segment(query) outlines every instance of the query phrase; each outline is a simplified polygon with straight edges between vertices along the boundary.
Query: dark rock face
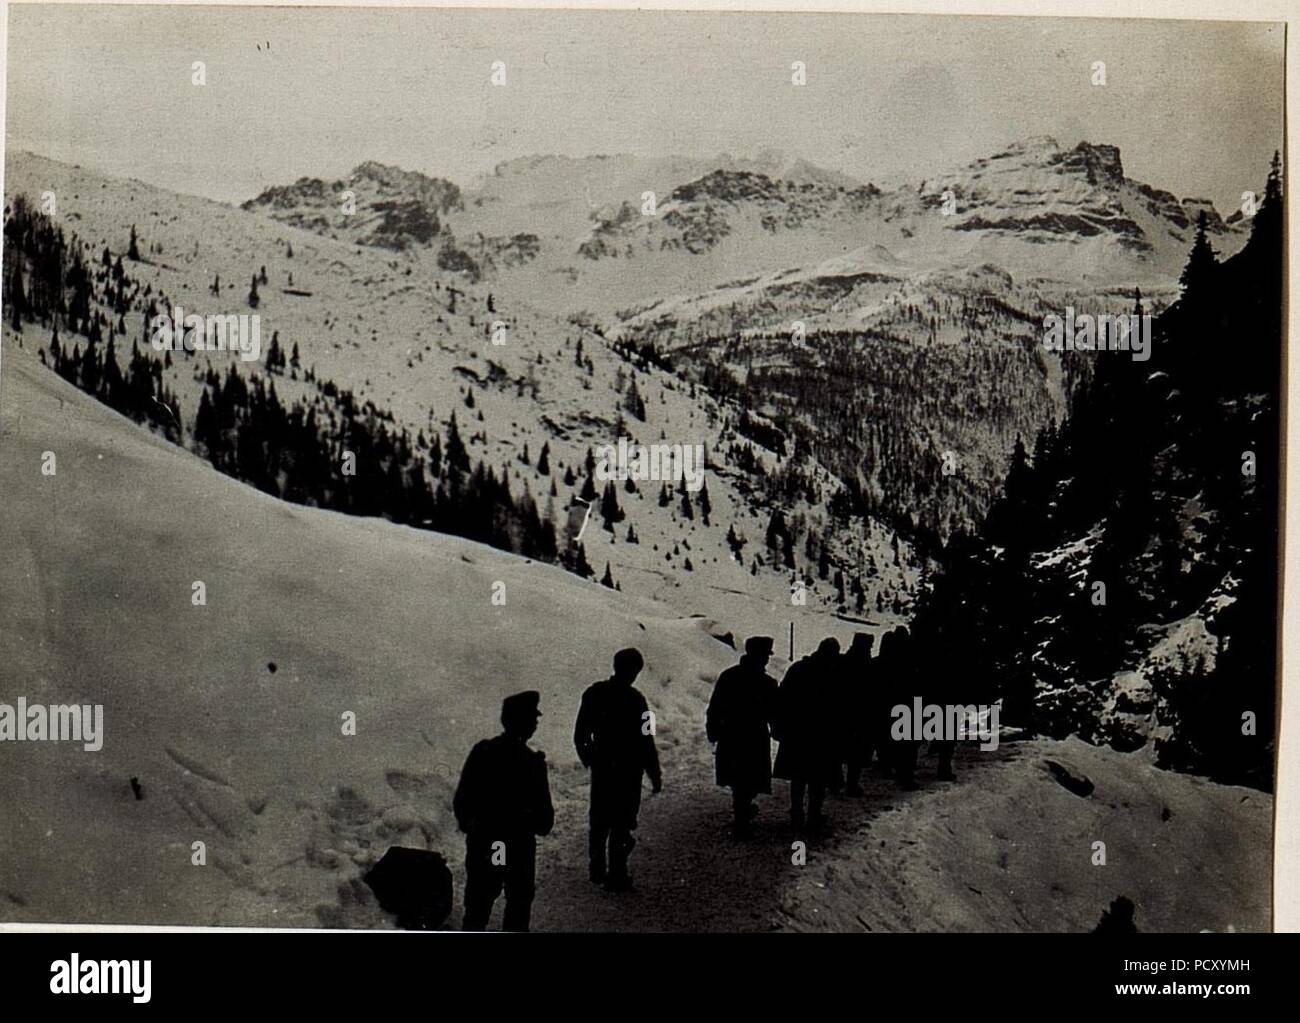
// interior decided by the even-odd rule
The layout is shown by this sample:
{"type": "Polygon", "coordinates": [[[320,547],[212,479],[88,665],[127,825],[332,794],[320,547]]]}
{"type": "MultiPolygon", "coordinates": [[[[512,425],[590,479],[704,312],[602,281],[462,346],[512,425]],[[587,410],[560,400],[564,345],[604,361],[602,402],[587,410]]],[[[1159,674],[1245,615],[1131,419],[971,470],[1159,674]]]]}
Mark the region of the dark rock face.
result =
{"type": "Polygon", "coordinates": [[[418,200],[424,205],[443,214],[463,208],[462,196],[458,186],[447,180],[429,177],[420,173],[382,164],[368,160],[355,168],[349,178],[349,184],[373,183],[385,192],[408,195],[418,200]]]}
{"type": "Polygon", "coordinates": [[[1185,230],[1192,224],[1179,200],[1171,193],[1155,188],[1143,183],[1135,184],[1137,190],[1146,200],[1146,208],[1152,215],[1164,218],[1177,228],[1185,230]]]}
{"type": "Polygon", "coordinates": [[[1061,236],[1094,237],[1107,233],[1115,234],[1120,244],[1137,251],[1150,250],[1151,246],[1144,238],[1140,227],[1128,217],[1111,215],[1108,210],[1092,210],[1074,214],[1050,212],[1021,217],[1009,216],[991,220],[975,215],[953,225],[956,230],[984,230],[1016,233],[1037,232],[1061,236]]]}
{"type": "Polygon", "coordinates": [[[1208,229],[1214,233],[1224,233],[1228,228],[1211,200],[1202,198],[1184,198],[1181,203],[1182,209],[1186,211],[1189,225],[1194,225],[1202,211],[1206,216],[1208,229]]]}
{"type": "Polygon", "coordinates": [[[417,200],[383,201],[372,203],[370,210],[381,215],[381,221],[370,233],[359,239],[362,244],[402,251],[414,243],[425,244],[440,233],[441,227],[439,219],[417,200]]]}
{"type": "Polygon", "coordinates": [[[1111,145],[1082,142],[1074,149],[1060,156],[1060,165],[1064,171],[1077,172],[1084,174],[1090,184],[1104,186],[1112,185],[1117,186],[1125,182],[1119,148],[1111,145]]]}
{"type": "Polygon", "coordinates": [[[263,210],[280,221],[330,236],[347,235],[360,244],[397,251],[427,245],[446,232],[440,217],[452,211],[464,209],[460,189],[453,183],[370,161],[358,165],[347,178],[328,183],[318,178],[301,178],[292,185],[272,187],[240,206],[246,210],[263,210]],[[355,212],[343,212],[344,199],[354,202],[355,212]]]}

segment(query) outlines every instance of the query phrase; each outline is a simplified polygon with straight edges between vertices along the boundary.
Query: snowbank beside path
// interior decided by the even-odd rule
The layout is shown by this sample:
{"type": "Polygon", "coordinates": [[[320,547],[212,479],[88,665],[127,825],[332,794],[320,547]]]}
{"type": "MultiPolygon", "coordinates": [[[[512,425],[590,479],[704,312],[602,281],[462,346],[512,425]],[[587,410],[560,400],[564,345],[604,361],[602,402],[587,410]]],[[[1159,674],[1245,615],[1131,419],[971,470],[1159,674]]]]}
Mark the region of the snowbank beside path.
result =
{"type": "Polygon", "coordinates": [[[1123,895],[1134,903],[1138,931],[1262,931],[1270,928],[1273,798],[1265,793],[1156,769],[1145,752],[1122,754],[1073,739],[1006,743],[994,754],[964,751],[957,785],[933,784],[923,761],[921,791],[908,794],[873,788],[868,798],[886,798],[891,809],[860,825],[822,856],[813,856],[785,900],[785,926],[797,930],[944,931],[1091,931],[1114,898],[1123,895]],[[1096,842],[1104,842],[1105,864],[1098,864],[1096,842]]]}

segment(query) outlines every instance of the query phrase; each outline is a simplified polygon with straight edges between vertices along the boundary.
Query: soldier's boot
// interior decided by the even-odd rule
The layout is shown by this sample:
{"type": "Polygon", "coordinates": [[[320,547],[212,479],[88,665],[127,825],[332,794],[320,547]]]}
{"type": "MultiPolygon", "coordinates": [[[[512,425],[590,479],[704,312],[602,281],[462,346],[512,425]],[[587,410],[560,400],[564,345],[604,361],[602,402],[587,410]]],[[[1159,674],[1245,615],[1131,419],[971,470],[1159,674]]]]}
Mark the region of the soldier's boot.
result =
{"type": "Polygon", "coordinates": [[[628,860],[636,841],[629,831],[621,829],[613,829],[610,836],[610,869],[604,886],[611,891],[630,891],[632,887],[632,879],[628,869],[628,860]]]}
{"type": "Polygon", "coordinates": [[[503,931],[526,932],[530,929],[531,907],[535,893],[532,882],[522,882],[513,885],[506,883],[506,898],[502,920],[503,931]]]}
{"type": "Polygon", "coordinates": [[[804,810],[805,782],[795,780],[791,782],[790,791],[791,797],[790,814],[791,824],[796,831],[802,830],[805,826],[806,821],[804,810]]]}
{"type": "Polygon", "coordinates": [[[845,789],[845,795],[850,797],[859,798],[863,797],[865,793],[859,782],[861,771],[861,766],[855,762],[848,765],[847,774],[847,781],[845,789]]]}
{"type": "Polygon", "coordinates": [[[734,822],[733,833],[739,835],[745,835],[752,832],[751,823],[758,814],[758,809],[753,803],[754,794],[744,789],[733,789],[733,808],[734,822]]]}
{"type": "Polygon", "coordinates": [[[503,913],[502,930],[510,932],[528,932],[530,928],[531,906],[531,899],[525,901],[508,899],[503,913]]]}
{"type": "Polygon", "coordinates": [[[822,783],[810,783],[809,788],[809,801],[807,823],[810,829],[823,829],[828,823],[823,813],[823,805],[826,789],[822,783]]]}

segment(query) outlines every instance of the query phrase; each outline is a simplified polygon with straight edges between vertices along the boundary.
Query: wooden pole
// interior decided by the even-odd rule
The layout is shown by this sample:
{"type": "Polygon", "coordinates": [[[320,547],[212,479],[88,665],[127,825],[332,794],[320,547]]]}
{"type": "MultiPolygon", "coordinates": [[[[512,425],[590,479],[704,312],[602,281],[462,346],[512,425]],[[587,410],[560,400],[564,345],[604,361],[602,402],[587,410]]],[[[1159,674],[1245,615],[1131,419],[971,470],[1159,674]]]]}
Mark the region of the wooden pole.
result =
{"type": "Polygon", "coordinates": [[[794,660],[794,623],[792,619],[790,624],[789,641],[789,659],[792,663],[794,660]]]}

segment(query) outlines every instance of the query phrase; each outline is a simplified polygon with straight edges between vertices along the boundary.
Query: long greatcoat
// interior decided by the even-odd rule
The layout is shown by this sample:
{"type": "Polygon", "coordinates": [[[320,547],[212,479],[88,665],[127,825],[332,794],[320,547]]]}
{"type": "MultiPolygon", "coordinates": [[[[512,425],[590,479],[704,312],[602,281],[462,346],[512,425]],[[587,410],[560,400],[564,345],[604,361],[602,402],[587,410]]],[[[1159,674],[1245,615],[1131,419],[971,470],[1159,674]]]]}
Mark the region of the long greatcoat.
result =
{"type": "Polygon", "coordinates": [[[715,762],[716,781],[719,786],[755,793],[771,793],[771,763],[770,726],[776,711],[777,682],[745,657],[739,663],[723,671],[716,681],[706,715],[706,733],[709,740],[717,743],[715,762]]]}
{"type": "Polygon", "coordinates": [[[662,782],[662,775],[653,732],[647,725],[649,718],[648,704],[643,694],[629,683],[611,678],[591,685],[584,691],[575,727],[574,741],[580,760],[592,771],[590,817],[593,824],[626,830],[635,830],[641,801],[643,776],[648,776],[654,785],[662,782]]]}
{"type": "Polygon", "coordinates": [[[789,668],[779,688],[776,736],[780,742],[773,773],[778,778],[824,784],[832,782],[838,773],[836,740],[839,727],[837,701],[839,668],[839,655],[821,656],[814,654],[799,660],[789,668]]]}

